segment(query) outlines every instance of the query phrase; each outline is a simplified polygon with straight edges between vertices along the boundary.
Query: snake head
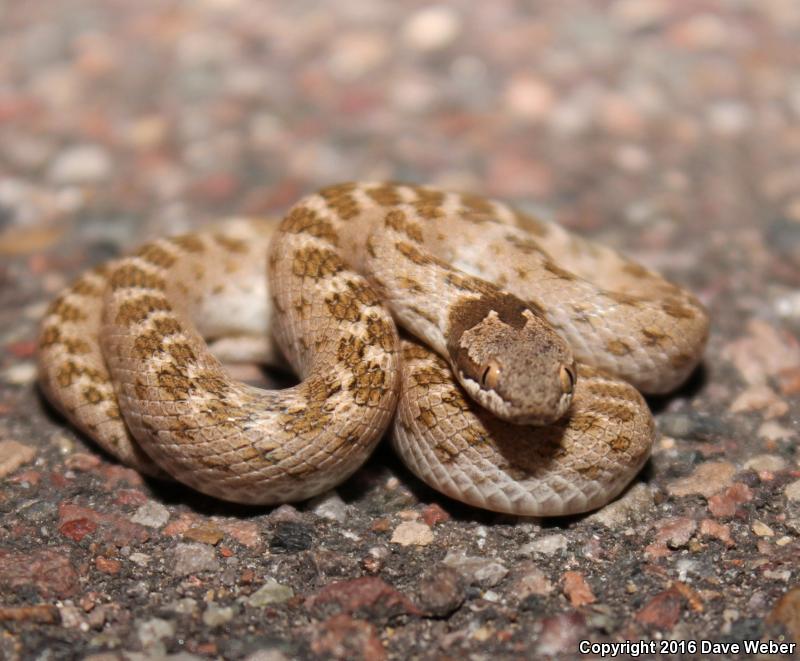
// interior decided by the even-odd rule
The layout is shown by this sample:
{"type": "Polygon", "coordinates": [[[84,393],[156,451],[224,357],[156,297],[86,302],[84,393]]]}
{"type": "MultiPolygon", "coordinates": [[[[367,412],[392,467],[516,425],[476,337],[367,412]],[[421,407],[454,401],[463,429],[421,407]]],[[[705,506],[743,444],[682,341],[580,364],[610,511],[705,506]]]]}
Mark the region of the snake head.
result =
{"type": "Polygon", "coordinates": [[[577,377],[577,369],[569,346],[533,308],[511,294],[499,292],[495,295],[486,295],[459,304],[450,312],[447,347],[453,371],[461,384],[474,400],[499,418],[511,423],[541,425],[553,423],[565,414],[571,403],[577,377]]]}

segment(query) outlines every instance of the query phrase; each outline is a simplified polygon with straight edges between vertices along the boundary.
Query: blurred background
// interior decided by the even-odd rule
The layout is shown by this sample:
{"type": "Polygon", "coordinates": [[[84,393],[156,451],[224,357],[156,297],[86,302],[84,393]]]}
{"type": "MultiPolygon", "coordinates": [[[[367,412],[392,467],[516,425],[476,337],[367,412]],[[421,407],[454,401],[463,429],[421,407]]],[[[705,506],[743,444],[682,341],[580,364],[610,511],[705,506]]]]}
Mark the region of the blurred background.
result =
{"type": "Polygon", "coordinates": [[[567,0],[556,2],[394,2],[374,0],[272,2],[260,0],[136,1],[28,0],[0,3],[0,224],[5,237],[43,248],[77,230],[84,240],[120,245],[165,231],[181,231],[226,214],[280,214],[298,197],[325,184],[350,179],[410,180],[499,196],[583,230],[604,232],[657,267],[699,269],[696,259],[724,243],[725,252],[754,248],[761,239],[786,252],[785,234],[796,249],[800,206],[800,48],[800,4],[793,0],[567,0]],[[689,253],[657,257],[666,243],[687,246],[689,253]],[[740,245],[729,229],[748,225],[764,236],[742,235],[740,245]]]}

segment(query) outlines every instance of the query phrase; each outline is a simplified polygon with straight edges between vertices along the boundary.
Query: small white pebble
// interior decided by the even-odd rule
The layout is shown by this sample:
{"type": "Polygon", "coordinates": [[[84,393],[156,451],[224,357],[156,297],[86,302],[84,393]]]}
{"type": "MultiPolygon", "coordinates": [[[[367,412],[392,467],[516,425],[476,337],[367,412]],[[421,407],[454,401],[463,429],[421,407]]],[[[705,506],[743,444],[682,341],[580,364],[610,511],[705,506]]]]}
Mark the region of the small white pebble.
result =
{"type": "Polygon", "coordinates": [[[786,461],[781,457],[777,455],[766,454],[762,454],[753,457],[745,462],[744,467],[759,472],[765,471],[774,472],[783,470],[786,466],[786,461]]]}
{"type": "Polygon", "coordinates": [[[404,546],[409,546],[413,545],[422,546],[426,546],[433,542],[434,538],[433,532],[429,526],[423,523],[412,521],[406,521],[397,526],[394,531],[390,541],[404,546]]]}
{"type": "Polygon", "coordinates": [[[58,184],[83,184],[96,183],[106,179],[111,173],[112,164],[111,159],[105,149],[97,145],[85,144],[69,148],[56,157],[50,168],[48,175],[51,181],[58,184]]]}
{"type": "Polygon", "coordinates": [[[402,33],[405,40],[412,48],[422,51],[430,51],[443,49],[454,41],[461,29],[461,18],[452,8],[442,5],[433,5],[423,8],[412,14],[403,26],[402,33]]]}
{"type": "Polygon", "coordinates": [[[771,537],[775,534],[773,530],[768,526],[762,522],[757,519],[752,525],[752,529],[755,534],[762,537],[771,537]]]}
{"type": "Polygon", "coordinates": [[[3,380],[12,385],[28,385],[35,381],[37,373],[36,367],[33,362],[22,362],[6,369],[3,373],[3,380]]]}
{"type": "Polygon", "coordinates": [[[784,493],[788,500],[795,502],[800,502],[800,479],[799,479],[787,485],[784,489],[784,493]]]}

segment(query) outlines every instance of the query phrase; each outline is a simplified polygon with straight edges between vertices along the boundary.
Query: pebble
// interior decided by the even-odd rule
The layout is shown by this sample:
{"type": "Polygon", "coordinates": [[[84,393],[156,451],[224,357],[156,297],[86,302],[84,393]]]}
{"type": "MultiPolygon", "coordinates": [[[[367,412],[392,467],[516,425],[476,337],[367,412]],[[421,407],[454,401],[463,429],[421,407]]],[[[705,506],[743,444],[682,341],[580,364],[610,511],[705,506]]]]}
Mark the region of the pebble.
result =
{"type": "Polygon", "coordinates": [[[151,528],[160,528],[166,524],[170,517],[170,513],[167,507],[155,501],[149,501],[139,507],[131,518],[131,522],[151,528]]]}
{"type": "Polygon", "coordinates": [[[755,520],[752,524],[752,529],[755,534],[761,537],[771,537],[775,535],[774,531],[768,526],[760,520],[755,520]]]}
{"type": "MultiPolygon", "coordinates": [[[[60,607],[49,604],[39,604],[31,606],[0,606],[0,622],[26,622],[53,625],[60,624],[65,627],[80,626],[82,620],[75,616],[75,607],[64,605],[60,607]],[[68,618],[72,618],[72,624],[68,623],[68,618]]],[[[0,651],[4,649],[0,645],[0,651]]]]}
{"type": "Polygon", "coordinates": [[[337,78],[344,81],[353,81],[366,75],[382,65],[390,54],[388,42],[379,35],[366,31],[348,31],[339,37],[332,46],[332,54],[327,63],[333,75],[337,78]]]}
{"type": "Polygon", "coordinates": [[[751,120],[751,112],[749,108],[742,103],[729,101],[712,104],[708,111],[708,121],[712,130],[718,134],[728,137],[738,135],[747,127],[751,120]]]}
{"type": "Polygon", "coordinates": [[[254,523],[249,521],[230,520],[228,521],[220,521],[219,525],[229,537],[248,549],[255,549],[261,546],[263,540],[258,526],[254,523]]]}
{"type": "Polygon", "coordinates": [[[681,594],[676,588],[670,588],[654,596],[636,613],[635,618],[639,623],[664,631],[670,631],[678,623],[683,607],[683,599],[681,594]]]}
{"type": "Polygon", "coordinates": [[[427,505],[422,512],[422,519],[428,526],[433,527],[439,523],[446,522],[451,518],[448,512],[445,511],[440,505],[433,503],[434,504],[427,505]]]}
{"type": "Polygon", "coordinates": [[[569,599],[572,606],[578,608],[595,602],[596,598],[582,573],[577,571],[566,571],[563,576],[563,592],[569,599]]]}
{"type": "Polygon", "coordinates": [[[359,619],[355,619],[345,614],[338,614],[320,623],[314,623],[311,628],[311,635],[310,648],[315,658],[334,659],[362,659],[372,661],[383,661],[386,657],[386,652],[374,626],[370,623],[359,619]]]}
{"type": "Polygon", "coordinates": [[[788,333],[763,320],[753,318],[746,323],[747,334],[729,343],[723,348],[722,355],[733,363],[746,383],[761,386],[767,385],[768,379],[778,375],[785,370],[800,366],[800,343],[788,333]]]}
{"type": "Polygon", "coordinates": [[[144,527],[138,524],[132,523],[129,519],[114,512],[104,513],[91,508],[81,506],[70,502],[62,501],[58,506],[59,523],[58,528],[60,533],[76,541],[80,541],[85,535],[91,535],[94,542],[112,544],[118,548],[144,542],[150,537],[149,531],[144,527]]]}
{"type": "Polygon", "coordinates": [[[730,487],[708,499],[708,503],[709,509],[714,516],[719,518],[726,517],[732,517],[736,513],[738,506],[751,500],[753,496],[752,491],[748,486],[742,483],[734,483],[730,487]]]}
{"type": "Polygon", "coordinates": [[[217,545],[223,538],[223,532],[217,526],[210,522],[190,528],[183,533],[183,539],[194,541],[213,546],[217,545]]]}
{"type": "Polygon", "coordinates": [[[308,506],[311,512],[320,517],[329,520],[344,523],[348,517],[347,505],[335,490],[333,490],[312,499],[308,502],[308,506]]]}
{"type": "Polygon", "coordinates": [[[641,30],[658,26],[669,15],[669,8],[666,0],[617,0],[610,6],[610,17],[629,30],[641,30]]]}
{"type": "Polygon", "coordinates": [[[67,629],[81,629],[85,631],[89,629],[86,620],[85,615],[82,610],[70,603],[66,603],[61,605],[58,611],[61,622],[61,626],[67,629]]]}
{"type": "Polygon", "coordinates": [[[504,95],[505,104],[513,115],[529,121],[536,121],[544,119],[550,114],[555,103],[555,93],[552,87],[542,79],[525,74],[513,77],[506,87],[504,95]]]}
{"type": "Polygon", "coordinates": [[[702,519],[700,526],[700,531],[701,535],[713,537],[721,541],[728,547],[734,547],[735,543],[731,536],[730,526],[722,524],[710,519],[702,519]]]}
{"type": "Polygon", "coordinates": [[[407,44],[415,50],[424,51],[440,50],[450,45],[457,37],[461,29],[461,17],[451,7],[433,4],[418,10],[409,17],[401,29],[402,35],[407,44]]]}
{"type": "Polygon", "coordinates": [[[781,456],[770,454],[761,454],[748,459],[744,464],[744,468],[750,469],[759,472],[777,472],[786,469],[786,462],[781,456]]]}
{"type": "Polygon", "coordinates": [[[517,569],[517,577],[510,591],[514,598],[521,601],[532,595],[543,596],[550,594],[555,588],[553,584],[539,567],[531,563],[526,563],[517,569]]]}
{"type": "Polygon", "coordinates": [[[317,573],[322,577],[328,577],[332,576],[343,577],[351,576],[357,573],[358,565],[357,559],[351,553],[342,553],[333,551],[323,548],[316,548],[310,552],[310,558],[317,573]]]}
{"type": "Polygon", "coordinates": [[[432,530],[427,524],[415,521],[407,521],[398,525],[393,532],[390,542],[399,544],[402,546],[426,546],[432,543],[434,539],[434,535],[432,530]]]}
{"type": "Polygon", "coordinates": [[[292,504],[284,503],[272,510],[269,514],[269,520],[274,523],[287,522],[302,522],[303,519],[299,511],[292,504]]]}
{"type": "Polygon", "coordinates": [[[235,614],[234,608],[227,606],[220,606],[212,602],[208,604],[202,616],[203,623],[209,627],[218,627],[228,623],[232,620],[235,614]]]}
{"type": "Polygon", "coordinates": [[[686,545],[691,538],[697,528],[697,522],[689,517],[677,517],[664,522],[658,527],[657,540],[665,542],[671,548],[679,548],[686,545]]]}
{"type": "Polygon", "coordinates": [[[640,482],[631,487],[620,497],[586,518],[586,522],[597,523],[611,529],[617,528],[629,521],[640,521],[651,512],[654,506],[654,496],[652,490],[647,484],[640,482]]]}
{"type": "Polygon", "coordinates": [[[729,485],[736,472],[736,468],[731,462],[719,461],[717,462],[707,462],[700,465],[689,476],[675,480],[667,485],[667,490],[672,496],[680,497],[697,494],[709,498],[729,485]]]}
{"type": "Polygon", "coordinates": [[[588,638],[585,626],[585,620],[581,614],[576,612],[560,613],[554,616],[546,618],[541,622],[541,631],[536,643],[536,655],[530,658],[546,657],[551,658],[571,658],[575,656],[575,651],[578,647],[580,640],[588,638]]]}
{"type": "Polygon", "coordinates": [[[787,441],[793,438],[797,434],[794,430],[773,420],[767,420],[757,429],[757,434],[759,438],[771,442],[787,441]]]}
{"type": "Polygon", "coordinates": [[[13,440],[4,440],[0,442],[0,478],[5,477],[15,471],[22,466],[32,461],[36,455],[36,451],[31,447],[13,440]]]}
{"type": "Polygon", "coordinates": [[[466,598],[464,581],[460,572],[450,566],[438,566],[424,574],[419,582],[417,593],[417,602],[421,609],[433,617],[445,617],[459,608],[466,598]]]}
{"type": "Polygon", "coordinates": [[[95,557],[95,565],[98,571],[110,575],[118,574],[122,565],[118,560],[112,558],[108,558],[101,556],[95,557]]]}
{"type": "Polygon", "coordinates": [[[111,158],[106,150],[101,146],[89,144],[73,146],[65,150],[55,158],[48,172],[49,179],[56,184],[89,184],[98,183],[108,178],[112,172],[112,165],[111,158]]]}
{"type": "Polygon", "coordinates": [[[0,587],[13,591],[30,586],[43,598],[57,597],[63,599],[74,596],[79,590],[79,575],[69,558],[53,549],[43,549],[27,553],[14,553],[0,548],[0,587]]]}
{"type": "Polygon", "coordinates": [[[767,622],[771,624],[778,624],[784,627],[786,630],[795,641],[800,641],[800,587],[793,587],[780,597],[767,617],[767,622]]]}
{"type": "Polygon", "coordinates": [[[478,585],[482,587],[493,587],[500,583],[508,573],[508,568],[502,563],[494,559],[476,556],[467,556],[463,551],[449,551],[443,560],[443,564],[457,571],[472,584],[478,585]]]}
{"type": "Polygon", "coordinates": [[[207,571],[214,572],[219,571],[219,564],[214,549],[204,544],[196,543],[180,543],[175,546],[174,553],[174,564],[171,571],[174,576],[185,576],[207,571]]]}
{"type": "Polygon", "coordinates": [[[788,500],[794,502],[800,502],[800,479],[787,485],[784,489],[784,493],[788,500]]]}
{"type": "Polygon", "coordinates": [[[751,386],[745,389],[733,400],[729,406],[729,412],[736,413],[755,411],[761,412],[765,419],[769,419],[781,417],[787,413],[789,409],[788,403],[781,398],[772,388],[765,384],[761,384],[751,386]]]}
{"type": "Polygon", "coordinates": [[[341,613],[362,617],[371,621],[385,624],[389,620],[402,614],[421,614],[420,610],[402,593],[378,577],[369,576],[343,581],[337,581],[327,584],[316,593],[307,598],[304,603],[306,610],[318,618],[341,613]]]}
{"type": "Polygon", "coordinates": [[[185,597],[176,600],[170,603],[165,605],[166,609],[178,614],[191,615],[197,611],[197,600],[189,597],[185,597]]]}
{"type": "Polygon", "coordinates": [[[658,426],[663,435],[679,439],[702,440],[717,438],[723,430],[719,418],[715,416],[693,412],[666,412],[658,416],[658,426]]]}
{"type": "Polygon", "coordinates": [[[172,638],[175,634],[175,627],[174,622],[160,618],[152,618],[138,623],[136,630],[138,639],[143,648],[149,648],[165,639],[172,638]]]}
{"type": "Polygon", "coordinates": [[[271,549],[276,550],[290,552],[302,551],[311,548],[313,541],[312,527],[300,521],[280,521],[276,526],[269,543],[271,549]]]}
{"type": "Polygon", "coordinates": [[[281,651],[277,649],[261,649],[263,650],[258,650],[248,655],[244,661],[290,661],[290,659],[281,651]]]}
{"type": "Polygon", "coordinates": [[[11,385],[22,386],[28,385],[35,382],[37,374],[37,369],[34,363],[25,361],[15,364],[3,371],[3,380],[11,385]]]}
{"type": "Polygon", "coordinates": [[[271,578],[267,578],[262,586],[247,598],[243,600],[247,605],[254,607],[263,607],[267,605],[286,602],[294,596],[294,592],[292,588],[279,583],[271,578]]]}
{"type": "Polygon", "coordinates": [[[559,552],[566,550],[568,543],[566,536],[558,533],[541,537],[534,540],[521,546],[519,550],[520,555],[527,556],[532,554],[553,555],[559,552]]]}

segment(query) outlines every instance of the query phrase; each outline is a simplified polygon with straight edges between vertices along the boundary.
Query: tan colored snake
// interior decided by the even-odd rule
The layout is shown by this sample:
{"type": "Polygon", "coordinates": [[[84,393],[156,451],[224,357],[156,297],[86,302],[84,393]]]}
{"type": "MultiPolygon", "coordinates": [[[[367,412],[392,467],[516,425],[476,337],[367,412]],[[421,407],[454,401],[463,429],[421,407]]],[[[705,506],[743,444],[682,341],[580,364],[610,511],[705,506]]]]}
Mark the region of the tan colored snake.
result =
{"type": "Polygon", "coordinates": [[[42,323],[39,345],[40,382],[49,399],[74,424],[120,460],[148,474],[168,475],[205,493],[236,502],[270,504],[304,499],[338,485],[362,464],[393,420],[393,445],[412,471],[437,490],[473,505],[498,511],[539,516],[569,514],[596,508],[617,495],[647,460],[655,431],[651,415],[639,392],[664,392],[676,387],[699,362],[708,332],[708,316],[694,297],[613,251],[484,198],[427,188],[378,183],[334,185],[298,202],[278,226],[262,220],[235,220],[218,229],[153,241],[134,254],[86,273],[54,300],[42,323]],[[287,390],[265,391],[231,380],[205,343],[211,339],[226,356],[242,359],[275,357],[269,333],[302,381],[287,390]],[[393,319],[414,339],[400,341],[393,319]]]}

